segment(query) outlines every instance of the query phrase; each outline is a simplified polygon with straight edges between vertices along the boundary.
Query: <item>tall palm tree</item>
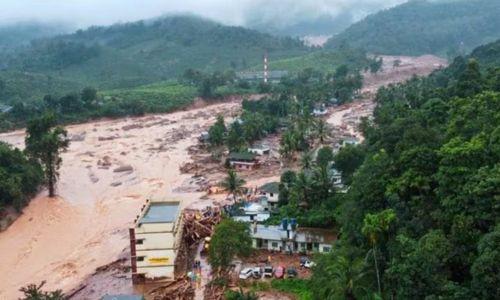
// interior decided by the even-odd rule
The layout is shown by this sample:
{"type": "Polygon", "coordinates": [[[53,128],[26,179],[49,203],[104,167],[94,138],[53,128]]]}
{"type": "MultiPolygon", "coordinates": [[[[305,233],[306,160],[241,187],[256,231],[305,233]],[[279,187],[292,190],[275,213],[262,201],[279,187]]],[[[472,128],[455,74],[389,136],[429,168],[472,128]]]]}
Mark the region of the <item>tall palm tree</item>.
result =
{"type": "Polygon", "coordinates": [[[319,140],[322,145],[324,142],[328,136],[328,127],[326,123],[323,119],[319,119],[315,122],[314,126],[315,134],[316,136],[319,140]]]}
{"type": "Polygon", "coordinates": [[[369,241],[372,246],[372,251],[377,278],[378,290],[379,295],[381,295],[381,290],[380,273],[378,265],[378,260],[376,251],[379,242],[384,233],[388,231],[391,224],[393,222],[396,220],[396,214],[392,209],[388,209],[375,214],[367,214],[364,219],[364,224],[362,228],[362,233],[367,237],[369,241]]]}
{"type": "Polygon", "coordinates": [[[298,173],[297,177],[292,187],[292,191],[296,197],[297,203],[300,206],[308,206],[311,204],[310,202],[312,187],[312,183],[308,175],[303,172],[299,172],[301,173],[298,173]]]}
{"type": "Polygon", "coordinates": [[[346,299],[353,300],[362,298],[370,293],[371,284],[368,276],[370,273],[365,260],[362,256],[358,256],[357,253],[353,253],[348,249],[339,249],[331,253],[318,258],[311,281],[312,288],[317,294],[318,298],[325,299],[346,299]]]}
{"type": "Polygon", "coordinates": [[[239,178],[237,174],[234,169],[229,169],[227,175],[227,177],[221,182],[221,186],[225,188],[229,193],[233,195],[233,199],[235,203],[236,201],[236,197],[242,193],[242,188],[245,183],[244,179],[239,178]]]}

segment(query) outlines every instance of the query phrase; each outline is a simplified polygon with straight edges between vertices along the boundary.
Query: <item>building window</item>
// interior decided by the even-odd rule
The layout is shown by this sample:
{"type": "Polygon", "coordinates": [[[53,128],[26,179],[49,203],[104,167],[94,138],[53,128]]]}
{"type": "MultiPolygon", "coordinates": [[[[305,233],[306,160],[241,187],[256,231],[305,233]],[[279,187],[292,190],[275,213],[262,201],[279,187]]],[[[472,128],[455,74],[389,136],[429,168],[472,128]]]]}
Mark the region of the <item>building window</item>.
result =
{"type": "Polygon", "coordinates": [[[277,248],[278,247],[278,243],[276,242],[272,242],[271,246],[272,244],[272,248],[277,248]]]}
{"type": "Polygon", "coordinates": [[[323,252],[330,252],[331,250],[331,248],[329,247],[323,247],[323,252]]]}
{"type": "Polygon", "coordinates": [[[136,259],[136,261],[140,262],[144,261],[144,258],[146,257],[142,256],[138,256],[136,259]]]}
{"type": "Polygon", "coordinates": [[[270,197],[274,197],[274,194],[272,193],[270,193],[270,197]]]}
{"type": "Polygon", "coordinates": [[[136,245],[142,245],[144,241],[144,239],[137,239],[136,241],[136,245]]]}

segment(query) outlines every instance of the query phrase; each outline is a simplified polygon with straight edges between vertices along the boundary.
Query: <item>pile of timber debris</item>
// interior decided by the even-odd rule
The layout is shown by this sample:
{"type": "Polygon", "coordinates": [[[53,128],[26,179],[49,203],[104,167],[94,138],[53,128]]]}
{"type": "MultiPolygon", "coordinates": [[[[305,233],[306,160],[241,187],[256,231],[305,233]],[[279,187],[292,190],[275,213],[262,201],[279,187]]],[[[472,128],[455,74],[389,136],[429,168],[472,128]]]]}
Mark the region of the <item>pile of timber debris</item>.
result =
{"type": "Polygon", "coordinates": [[[224,286],[213,284],[208,284],[205,289],[204,292],[204,298],[202,299],[209,300],[220,300],[224,299],[224,296],[226,289],[224,286]]]}
{"type": "Polygon", "coordinates": [[[189,300],[194,299],[195,291],[191,282],[190,279],[186,277],[179,278],[174,281],[167,284],[154,289],[149,292],[149,296],[154,300],[189,300]]]}
{"type": "Polygon", "coordinates": [[[194,210],[184,210],[184,226],[183,239],[185,243],[189,246],[194,245],[199,243],[203,238],[211,236],[216,225],[220,222],[222,218],[221,209],[218,207],[208,207],[202,211],[194,210]]]}
{"type": "MultiPolygon", "coordinates": [[[[182,241],[178,249],[175,264],[175,274],[176,280],[154,289],[148,294],[155,300],[159,299],[172,300],[189,300],[194,298],[194,289],[189,279],[186,274],[193,264],[196,251],[200,242],[206,237],[211,236],[215,227],[222,219],[221,209],[218,207],[208,207],[203,210],[184,210],[183,215],[183,222],[182,241]]],[[[223,298],[211,298],[210,299],[221,299],[223,298]]]]}

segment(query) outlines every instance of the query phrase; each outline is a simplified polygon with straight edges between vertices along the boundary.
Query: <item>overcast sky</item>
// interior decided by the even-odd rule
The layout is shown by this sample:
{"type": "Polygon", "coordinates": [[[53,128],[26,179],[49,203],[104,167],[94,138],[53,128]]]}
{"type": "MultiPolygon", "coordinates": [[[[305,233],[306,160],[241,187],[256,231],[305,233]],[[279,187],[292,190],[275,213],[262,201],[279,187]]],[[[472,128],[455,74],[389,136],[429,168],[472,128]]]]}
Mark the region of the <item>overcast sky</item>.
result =
{"type": "Polygon", "coordinates": [[[348,11],[358,19],[373,11],[393,6],[407,0],[0,0],[0,23],[11,23],[21,21],[54,21],[70,23],[80,27],[86,27],[92,25],[106,25],[118,22],[133,21],[157,16],[169,13],[192,13],[213,19],[230,25],[245,25],[251,22],[265,23],[271,21],[277,25],[290,24],[317,16],[328,14],[334,16],[348,11]]]}

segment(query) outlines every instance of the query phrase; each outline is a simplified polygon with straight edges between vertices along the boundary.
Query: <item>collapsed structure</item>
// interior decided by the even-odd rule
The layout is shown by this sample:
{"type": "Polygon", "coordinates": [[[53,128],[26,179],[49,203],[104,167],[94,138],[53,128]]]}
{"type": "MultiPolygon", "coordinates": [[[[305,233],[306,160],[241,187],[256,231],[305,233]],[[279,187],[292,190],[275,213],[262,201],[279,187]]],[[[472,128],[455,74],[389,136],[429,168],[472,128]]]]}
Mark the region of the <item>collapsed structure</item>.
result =
{"type": "Polygon", "coordinates": [[[137,217],[134,223],[134,227],[129,229],[130,238],[132,279],[133,283],[138,283],[146,281],[148,279],[173,279],[175,269],[174,265],[176,260],[177,250],[181,242],[182,228],[180,214],[180,203],[176,201],[148,201],[141,210],[141,214],[137,217]]]}

